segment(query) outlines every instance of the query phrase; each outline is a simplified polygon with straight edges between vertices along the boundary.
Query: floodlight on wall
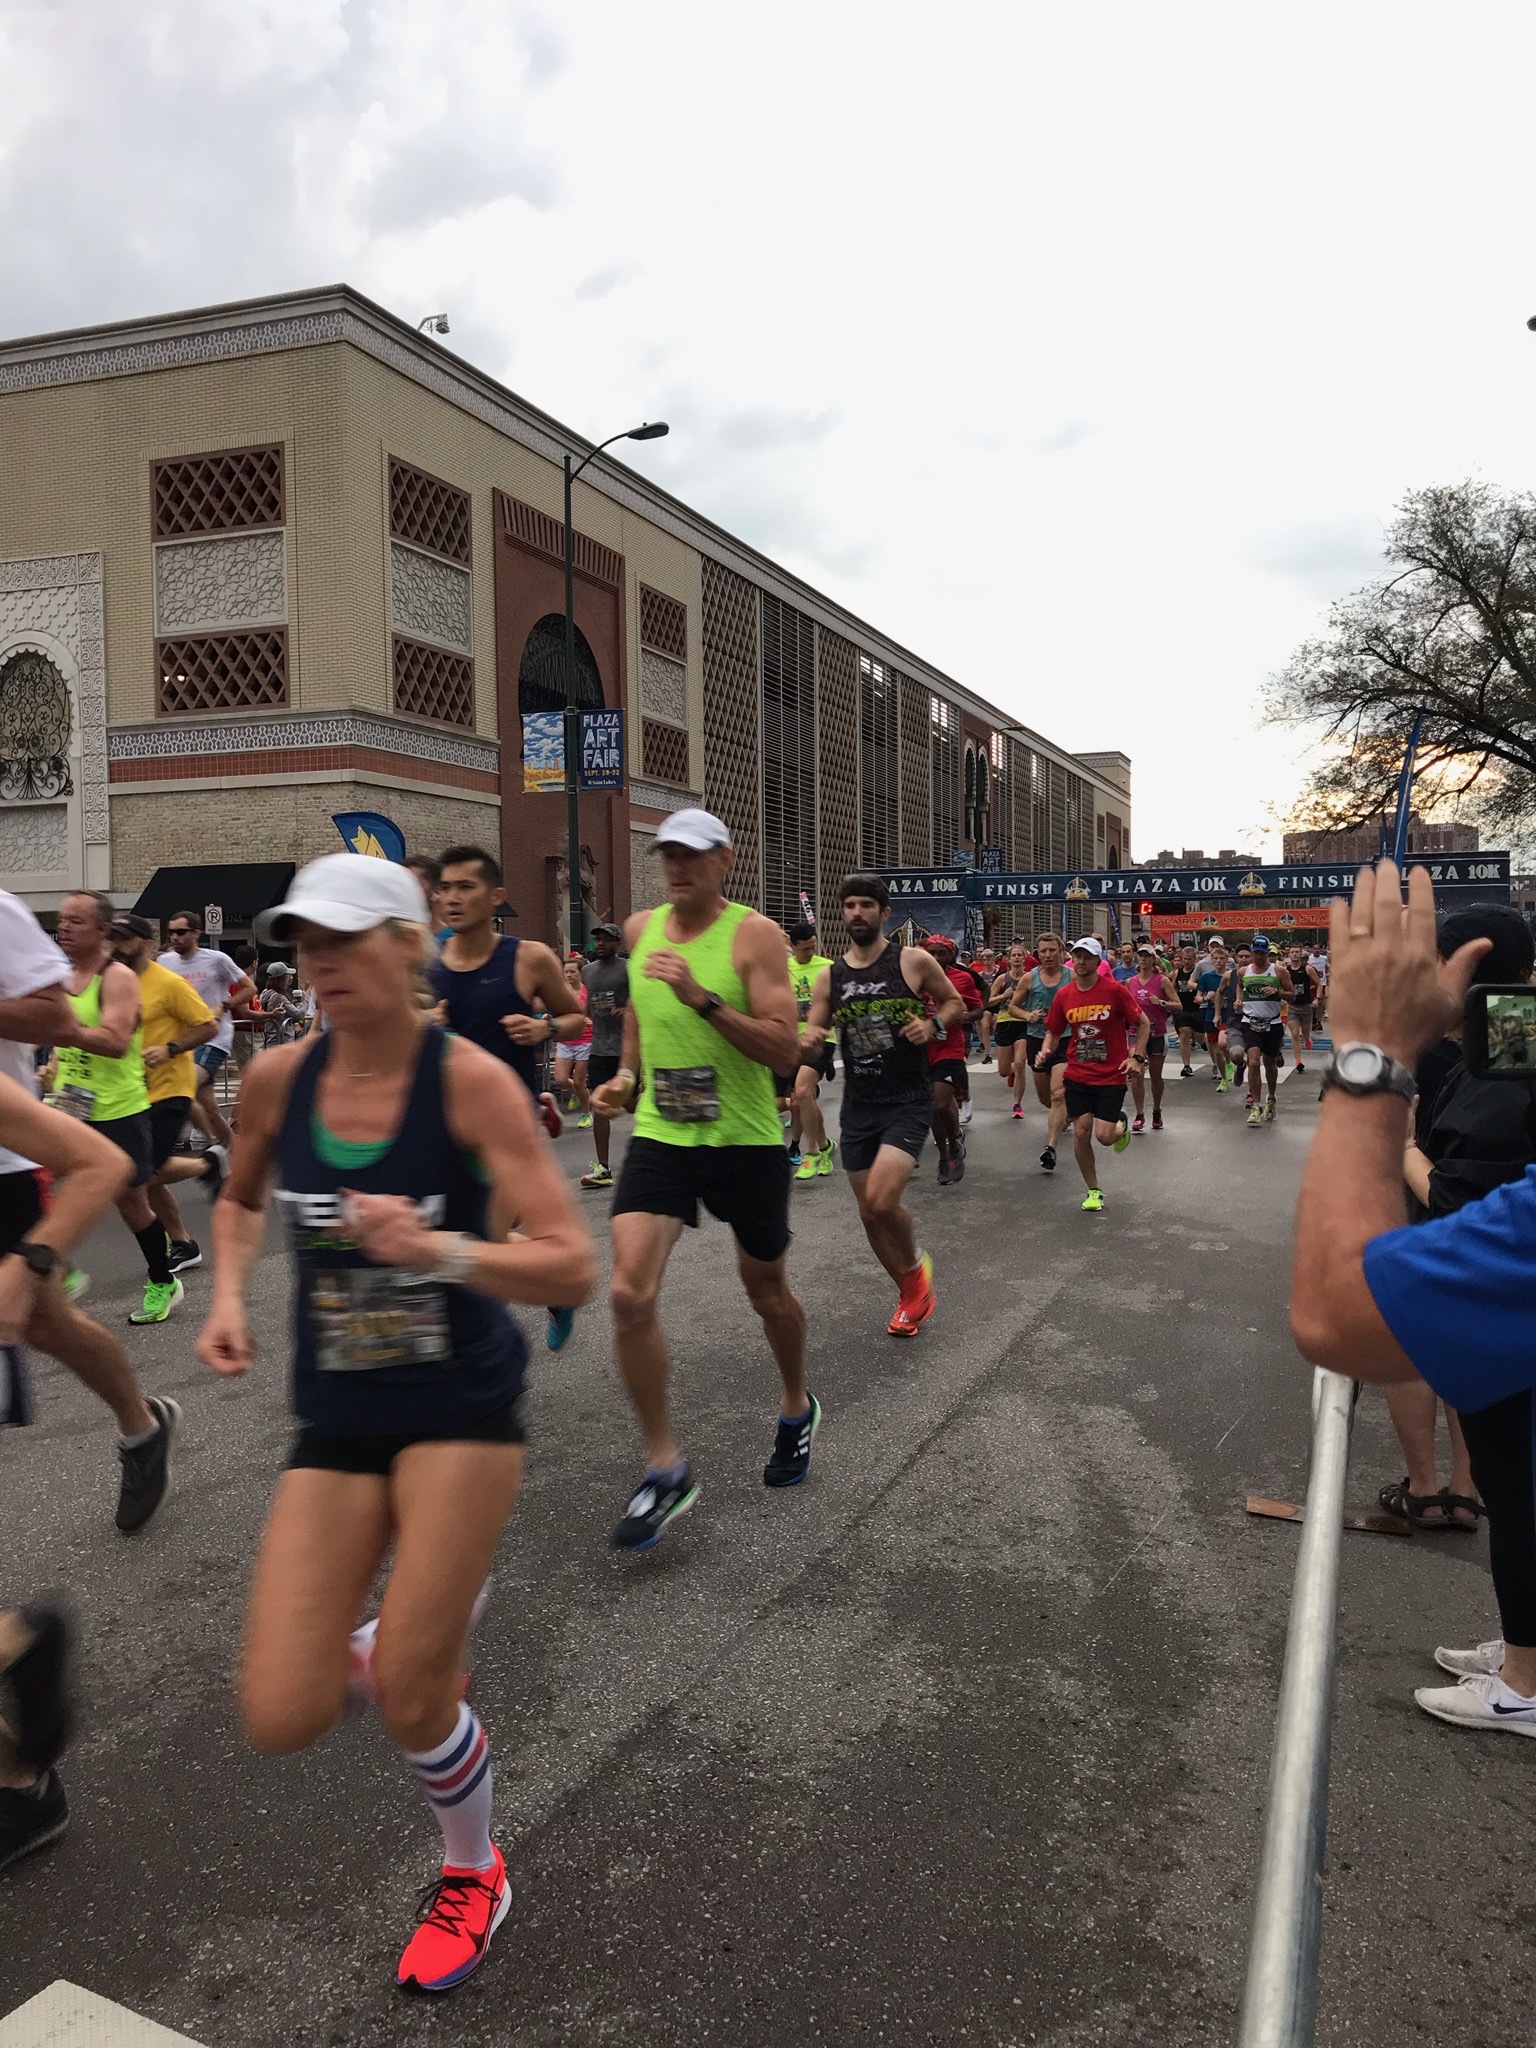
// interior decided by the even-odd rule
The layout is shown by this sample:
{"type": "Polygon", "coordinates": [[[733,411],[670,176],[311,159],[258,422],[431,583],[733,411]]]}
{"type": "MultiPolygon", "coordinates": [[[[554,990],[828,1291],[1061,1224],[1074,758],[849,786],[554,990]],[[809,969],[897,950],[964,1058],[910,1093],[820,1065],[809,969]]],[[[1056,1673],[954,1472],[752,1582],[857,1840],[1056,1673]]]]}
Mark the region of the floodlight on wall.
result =
{"type": "Polygon", "coordinates": [[[417,332],[430,332],[442,335],[448,334],[450,330],[448,318],[445,313],[437,313],[426,317],[417,323],[417,332]]]}

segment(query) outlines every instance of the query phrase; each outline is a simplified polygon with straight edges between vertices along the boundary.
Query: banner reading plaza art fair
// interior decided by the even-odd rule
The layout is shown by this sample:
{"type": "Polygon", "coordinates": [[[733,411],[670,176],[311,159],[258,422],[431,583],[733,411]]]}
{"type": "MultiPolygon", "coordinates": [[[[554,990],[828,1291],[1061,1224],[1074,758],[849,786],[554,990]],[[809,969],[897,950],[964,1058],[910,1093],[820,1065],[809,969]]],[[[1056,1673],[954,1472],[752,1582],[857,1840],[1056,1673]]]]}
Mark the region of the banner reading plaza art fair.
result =
{"type": "MultiPolygon", "coordinates": [[[[624,713],[622,709],[588,709],[581,711],[581,753],[578,786],[584,790],[616,790],[624,787],[624,713]]],[[[565,793],[564,713],[559,710],[522,714],[524,792],[565,793]]]]}

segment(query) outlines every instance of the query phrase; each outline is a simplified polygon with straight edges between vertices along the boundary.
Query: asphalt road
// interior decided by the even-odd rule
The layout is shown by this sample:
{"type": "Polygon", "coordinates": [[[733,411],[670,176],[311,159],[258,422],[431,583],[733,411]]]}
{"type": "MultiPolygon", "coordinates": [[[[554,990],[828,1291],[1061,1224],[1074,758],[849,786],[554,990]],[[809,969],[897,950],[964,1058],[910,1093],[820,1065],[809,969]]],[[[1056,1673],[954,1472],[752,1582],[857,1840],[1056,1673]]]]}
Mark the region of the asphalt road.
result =
{"type": "MultiPolygon", "coordinates": [[[[1290,1212],[1317,1102],[1308,1077],[1283,1087],[1279,1123],[1256,1133],[1206,1079],[1170,1082],[1168,1129],[1105,1161],[1106,1212],[1085,1217],[1070,1157],[1051,1181],[1037,1168],[1041,1113],[1012,1126],[994,1072],[979,1069],[968,1179],[940,1192],[930,1153],[915,1200],[938,1271],[940,1311],[915,1344],[885,1338],[892,1291],[866,1251],[842,1176],[797,1189],[793,1277],[811,1312],[812,1382],[827,1412],[810,1483],[785,1496],[763,1490],[776,1386],[718,1225],[684,1241],[664,1300],[683,1426],[704,1488],[700,1506],[649,1559],[616,1559],[605,1540],[639,1466],[600,1303],[559,1358],[536,1352],[531,1472],[476,1644],[475,1693],[497,1755],[499,1825],[517,1899],[481,1973],[445,2002],[403,2002],[391,1977],[437,1842],[423,1803],[375,1725],[340,1731],[302,1759],[264,1760],[243,1750],[229,1700],[244,1588],[267,1497],[284,1455],[285,1267],[269,1255],[256,1283],[266,1370],[241,1386],[216,1384],[191,1356],[203,1275],[172,1323],[130,1338],[148,1387],[175,1392],[187,1414],[173,1497],[140,1539],[115,1534],[111,1429],[77,1385],[43,1367],[38,1427],[0,1436],[6,1596],[65,1585],[82,1620],[84,1730],[67,1764],[73,1831],[0,1879],[0,2014],[62,1976],[215,2048],[316,2044],[863,2043],[1219,2044],[1233,2036],[1296,1531],[1244,1517],[1247,1493],[1301,1497],[1309,1383],[1286,1329],[1290,1212]]],[[[1410,1701],[1435,1646],[1496,1632],[1482,1538],[1346,1538],[1320,2041],[1502,2048],[1530,2038],[1532,1903],[1527,1857],[1536,1749],[1431,1723],[1410,1701]]],[[[88,1247],[95,1311],[118,1325],[134,1299],[132,1248],[115,1222],[88,1247]]],[[[1356,1435],[1352,1495],[1363,1505],[1399,1467],[1380,1400],[1367,1396],[1356,1435]]],[[[588,1156],[575,1134],[560,1149],[573,1178],[588,1156]]]]}

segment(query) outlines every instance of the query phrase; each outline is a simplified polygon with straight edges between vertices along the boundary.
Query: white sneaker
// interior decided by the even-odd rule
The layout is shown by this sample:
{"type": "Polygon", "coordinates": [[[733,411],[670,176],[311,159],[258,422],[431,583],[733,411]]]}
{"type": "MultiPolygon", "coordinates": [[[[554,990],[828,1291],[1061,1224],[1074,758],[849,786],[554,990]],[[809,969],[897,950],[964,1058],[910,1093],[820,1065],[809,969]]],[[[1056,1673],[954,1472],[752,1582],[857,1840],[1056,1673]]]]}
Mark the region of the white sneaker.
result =
{"type": "Polygon", "coordinates": [[[1514,1692],[1496,1673],[1475,1673],[1465,1676],[1453,1687],[1415,1689],[1415,1701],[1427,1712],[1447,1722],[1536,1736],[1536,1700],[1514,1692]]]}
{"type": "Polygon", "coordinates": [[[959,1121],[962,1127],[967,1126],[971,1123],[973,1114],[973,1104],[971,1098],[965,1097],[959,1105],[959,1121]]]}
{"type": "Polygon", "coordinates": [[[1443,1669],[1459,1676],[1500,1673],[1503,1667],[1505,1646],[1502,1637],[1481,1643],[1472,1649],[1462,1650],[1437,1646],[1434,1654],[1436,1663],[1443,1669]]]}

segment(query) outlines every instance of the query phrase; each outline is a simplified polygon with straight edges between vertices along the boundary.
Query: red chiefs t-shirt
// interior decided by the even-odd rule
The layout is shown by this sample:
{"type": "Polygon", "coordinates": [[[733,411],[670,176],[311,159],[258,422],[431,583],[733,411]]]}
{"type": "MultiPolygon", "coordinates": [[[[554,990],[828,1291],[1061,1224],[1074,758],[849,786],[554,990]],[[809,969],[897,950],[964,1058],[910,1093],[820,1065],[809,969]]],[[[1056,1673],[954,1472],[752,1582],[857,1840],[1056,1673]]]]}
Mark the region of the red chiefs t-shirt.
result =
{"type": "Polygon", "coordinates": [[[1121,1069],[1145,1013],[1125,985],[1110,978],[1099,979],[1084,991],[1070,975],[1057,991],[1046,1020],[1046,1031],[1059,1037],[1070,1025],[1072,1034],[1065,1069],[1066,1079],[1085,1085],[1118,1086],[1126,1079],[1121,1069]]]}
{"type": "MultiPolygon", "coordinates": [[[[930,1045],[929,1053],[930,1063],[957,1058],[964,1060],[966,1044],[967,1028],[963,1021],[951,1029],[944,1038],[936,1038],[930,1045]]],[[[956,965],[945,968],[945,973],[951,984],[962,997],[967,1011],[978,1010],[982,1007],[982,997],[976,980],[968,969],[956,965]]]]}

